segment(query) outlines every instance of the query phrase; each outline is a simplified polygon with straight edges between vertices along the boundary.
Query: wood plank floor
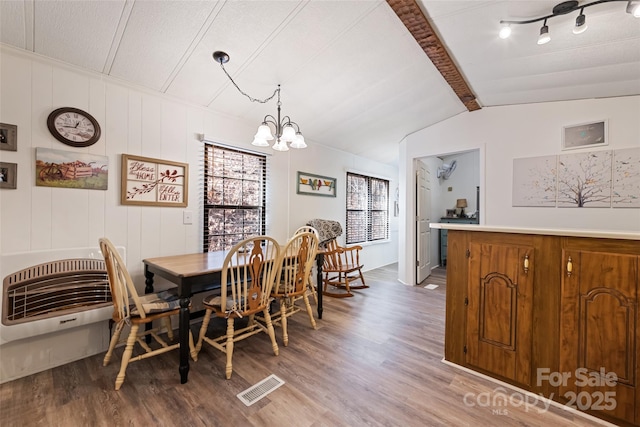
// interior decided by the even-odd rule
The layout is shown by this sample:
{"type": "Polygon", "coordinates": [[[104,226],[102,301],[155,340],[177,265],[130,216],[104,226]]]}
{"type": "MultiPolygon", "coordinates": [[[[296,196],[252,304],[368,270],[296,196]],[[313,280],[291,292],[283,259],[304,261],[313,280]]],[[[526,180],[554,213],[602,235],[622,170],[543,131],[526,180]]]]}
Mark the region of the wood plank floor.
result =
{"type": "MultiPolygon", "coordinates": [[[[397,265],[392,265],[365,273],[370,289],[355,291],[356,297],[339,299],[324,297],[325,309],[316,331],[312,330],[304,313],[294,316],[289,323],[290,342],[288,347],[280,346],[280,356],[274,356],[267,336],[262,334],[236,344],[233,360],[234,371],[231,380],[224,380],[225,355],[209,346],[204,347],[197,362],[192,362],[188,383],[181,386],[177,369],[178,353],[174,352],[130,364],[122,390],[114,391],[114,385],[122,349],[118,349],[110,366],[102,367],[103,354],[0,385],[0,426],[373,426],[591,426],[599,424],[554,406],[544,413],[542,406],[524,408],[516,393],[511,405],[500,407],[483,404],[482,397],[495,397],[499,390],[497,384],[443,363],[445,288],[445,271],[437,268],[425,283],[439,284],[436,290],[427,290],[422,286],[408,287],[397,282],[397,265]],[[277,375],[285,384],[249,408],[235,396],[271,374],[277,375]]],[[[217,322],[211,328],[223,329],[225,324],[217,322]]],[[[502,391],[510,397],[517,392],[507,389],[502,391]]],[[[191,327],[196,334],[199,323],[191,327]]]]}

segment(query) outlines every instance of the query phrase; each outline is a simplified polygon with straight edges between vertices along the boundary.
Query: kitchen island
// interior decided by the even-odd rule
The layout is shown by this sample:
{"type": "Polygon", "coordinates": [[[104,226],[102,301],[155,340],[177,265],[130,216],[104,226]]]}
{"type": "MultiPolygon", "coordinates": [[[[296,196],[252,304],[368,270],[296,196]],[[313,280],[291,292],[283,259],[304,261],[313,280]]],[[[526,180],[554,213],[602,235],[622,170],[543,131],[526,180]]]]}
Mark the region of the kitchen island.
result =
{"type": "Polygon", "coordinates": [[[613,422],[640,425],[640,391],[637,383],[640,378],[640,345],[638,303],[639,297],[640,233],[612,231],[544,229],[434,223],[431,228],[448,230],[448,247],[445,343],[445,360],[473,370],[613,422]]]}

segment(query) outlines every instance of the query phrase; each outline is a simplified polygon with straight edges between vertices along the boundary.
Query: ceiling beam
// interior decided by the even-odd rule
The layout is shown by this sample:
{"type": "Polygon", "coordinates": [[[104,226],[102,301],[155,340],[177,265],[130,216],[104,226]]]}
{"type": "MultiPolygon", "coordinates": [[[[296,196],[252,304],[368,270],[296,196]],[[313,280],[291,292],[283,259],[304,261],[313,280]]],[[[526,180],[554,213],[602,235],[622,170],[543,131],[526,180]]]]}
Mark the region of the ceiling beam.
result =
{"type": "Polygon", "coordinates": [[[460,71],[449,55],[445,47],[435,32],[415,0],[386,0],[390,6],[421,47],[426,54],[459,98],[469,111],[473,111],[481,109],[475,97],[460,71]]]}

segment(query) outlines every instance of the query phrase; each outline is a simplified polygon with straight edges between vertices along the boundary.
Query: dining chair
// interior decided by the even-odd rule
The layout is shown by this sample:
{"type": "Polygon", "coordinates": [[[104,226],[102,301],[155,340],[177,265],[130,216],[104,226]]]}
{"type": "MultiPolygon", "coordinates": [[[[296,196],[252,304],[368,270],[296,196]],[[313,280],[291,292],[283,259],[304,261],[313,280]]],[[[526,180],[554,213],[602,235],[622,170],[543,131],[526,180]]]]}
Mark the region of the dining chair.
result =
{"type": "Polygon", "coordinates": [[[288,337],[287,318],[300,311],[300,307],[295,304],[296,300],[303,299],[309,319],[313,329],[317,328],[308,296],[308,282],[312,267],[315,260],[318,248],[318,236],[312,232],[303,232],[294,235],[285,246],[282,251],[282,272],[279,278],[275,282],[271,296],[280,302],[280,313],[274,318],[274,322],[282,327],[284,345],[288,346],[288,337]]]}
{"type": "MultiPolygon", "coordinates": [[[[313,298],[315,303],[317,303],[317,290],[312,278],[313,272],[310,268],[308,279],[308,290],[310,294],[313,298]]],[[[307,225],[299,227],[294,233],[293,236],[302,233],[307,232],[311,232],[319,239],[319,233],[314,227],[307,225]]]]}
{"type": "MultiPolygon", "coordinates": [[[[173,340],[173,333],[170,316],[177,315],[180,310],[179,300],[176,294],[170,290],[152,294],[139,295],[124,262],[111,241],[106,238],[99,238],[99,245],[105,261],[114,310],[112,318],[116,326],[106,354],[103,360],[103,366],[108,366],[115,348],[120,343],[126,342],[121,362],[121,366],[115,382],[115,389],[119,390],[124,382],[126,370],[129,363],[162,354],[180,347],[179,343],[170,345],[160,337],[161,331],[165,331],[169,340],[173,340]],[[146,329],[139,326],[151,324],[155,320],[161,320],[162,326],[158,328],[146,329]],[[121,333],[126,325],[130,325],[130,332],[125,340],[120,340],[121,333]],[[153,349],[146,340],[147,336],[153,338],[160,347],[153,349]],[[145,351],[133,357],[133,352],[136,342],[145,351]]],[[[189,339],[192,357],[194,357],[193,344],[191,333],[189,339]]]]}
{"type": "Polygon", "coordinates": [[[272,321],[269,312],[270,296],[274,281],[280,274],[282,265],[279,261],[281,252],[280,246],[276,240],[267,236],[258,236],[243,240],[232,247],[226,256],[222,267],[220,295],[214,294],[203,297],[203,304],[206,309],[195,348],[196,360],[204,342],[226,354],[226,378],[230,380],[232,373],[232,359],[234,348],[234,343],[259,333],[266,332],[271,340],[273,352],[277,356],[279,352],[272,321]],[[226,334],[215,337],[206,336],[212,314],[219,318],[227,319],[226,334]],[[248,325],[235,330],[235,321],[248,317],[248,325]],[[264,324],[255,318],[255,314],[261,314],[264,324]]]}

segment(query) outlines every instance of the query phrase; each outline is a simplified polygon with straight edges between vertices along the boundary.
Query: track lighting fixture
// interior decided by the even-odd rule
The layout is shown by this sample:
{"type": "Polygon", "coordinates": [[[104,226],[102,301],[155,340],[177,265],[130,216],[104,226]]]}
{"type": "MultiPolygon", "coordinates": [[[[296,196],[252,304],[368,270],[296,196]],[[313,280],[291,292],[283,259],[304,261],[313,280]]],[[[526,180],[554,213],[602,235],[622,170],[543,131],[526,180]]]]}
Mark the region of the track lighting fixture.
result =
{"type": "Polygon", "coordinates": [[[579,10],[579,14],[576,18],[573,30],[573,34],[579,34],[583,32],[587,29],[586,18],[584,11],[585,8],[599,4],[617,1],[627,1],[626,12],[637,18],[640,18],[640,0],[597,0],[581,5],[575,0],[565,1],[556,5],[552,10],[550,15],[520,21],[506,20],[500,20],[502,26],[499,33],[500,38],[505,39],[509,37],[511,33],[511,24],[528,24],[543,21],[543,25],[540,30],[540,34],[538,38],[538,44],[543,44],[547,43],[551,40],[547,24],[547,20],[556,16],[563,15],[579,10]]]}

